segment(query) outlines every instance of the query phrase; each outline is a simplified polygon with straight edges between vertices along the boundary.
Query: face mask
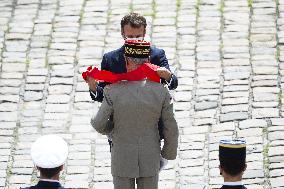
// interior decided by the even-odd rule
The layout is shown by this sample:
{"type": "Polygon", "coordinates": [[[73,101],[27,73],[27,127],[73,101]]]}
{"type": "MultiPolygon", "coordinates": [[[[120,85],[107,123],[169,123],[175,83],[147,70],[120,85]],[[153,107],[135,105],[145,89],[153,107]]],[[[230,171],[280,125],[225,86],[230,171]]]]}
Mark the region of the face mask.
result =
{"type": "Polygon", "coordinates": [[[132,38],[125,37],[125,40],[144,40],[144,37],[140,37],[132,38]]]}

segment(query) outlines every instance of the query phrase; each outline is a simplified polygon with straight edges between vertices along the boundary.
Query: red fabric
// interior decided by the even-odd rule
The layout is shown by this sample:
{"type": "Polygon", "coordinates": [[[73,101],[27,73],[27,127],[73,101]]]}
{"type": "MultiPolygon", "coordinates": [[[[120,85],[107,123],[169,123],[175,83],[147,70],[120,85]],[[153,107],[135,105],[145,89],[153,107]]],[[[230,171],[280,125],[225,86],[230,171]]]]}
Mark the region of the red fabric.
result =
{"type": "Polygon", "coordinates": [[[82,75],[85,81],[86,81],[87,77],[91,77],[97,80],[102,82],[115,83],[122,80],[135,81],[141,80],[147,78],[152,81],[155,82],[160,82],[160,78],[156,71],[160,67],[149,63],[145,63],[139,67],[135,70],[127,73],[116,74],[109,71],[104,70],[100,70],[96,67],[92,68],[91,66],[87,68],[87,71],[83,72],[82,75]]]}
{"type": "Polygon", "coordinates": [[[139,40],[127,39],[126,41],[125,39],[125,44],[128,45],[139,46],[137,47],[142,46],[146,46],[150,47],[150,42],[143,40],[139,40]]]}

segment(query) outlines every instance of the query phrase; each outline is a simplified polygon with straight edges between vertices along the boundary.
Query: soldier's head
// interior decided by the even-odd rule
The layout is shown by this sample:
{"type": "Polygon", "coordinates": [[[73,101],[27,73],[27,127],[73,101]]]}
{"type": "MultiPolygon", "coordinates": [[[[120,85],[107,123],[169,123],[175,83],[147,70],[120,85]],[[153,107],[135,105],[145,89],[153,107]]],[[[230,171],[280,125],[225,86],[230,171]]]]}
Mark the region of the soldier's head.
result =
{"type": "Polygon", "coordinates": [[[125,40],[124,49],[124,53],[126,64],[127,72],[129,72],[134,70],[138,68],[138,67],[146,62],[149,62],[150,50],[150,43],[146,41],[140,40],[125,40]]]}
{"type": "Polygon", "coordinates": [[[121,23],[121,34],[124,39],[124,40],[129,39],[138,39],[143,40],[145,36],[146,32],[146,27],[147,25],[145,17],[137,13],[129,13],[122,18],[121,23]]]}
{"type": "Polygon", "coordinates": [[[241,179],[243,174],[246,169],[246,144],[244,140],[221,140],[219,144],[219,156],[220,166],[219,164],[220,174],[225,178],[237,178],[241,179]]]}
{"type": "Polygon", "coordinates": [[[36,167],[40,172],[40,177],[44,179],[50,179],[59,180],[59,175],[61,170],[62,171],[63,170],[63,166],[67,158],[68,154],[68,147],[66,142],[60,137],[56,135],[44,135],[39,138],[32,144],[31,151],[31,157],[36,167]]]}

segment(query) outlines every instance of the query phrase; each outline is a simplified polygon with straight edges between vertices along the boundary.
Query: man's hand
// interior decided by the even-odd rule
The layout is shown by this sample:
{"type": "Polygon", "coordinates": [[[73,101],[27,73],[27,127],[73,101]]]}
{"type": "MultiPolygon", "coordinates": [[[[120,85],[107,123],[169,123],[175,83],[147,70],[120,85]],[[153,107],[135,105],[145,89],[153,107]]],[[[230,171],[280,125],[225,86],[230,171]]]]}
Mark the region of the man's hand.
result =
{"type": "Polygon", "coordinates": [[[158,171],[161,171],[165,168],[168,163],[168,160],[164,158],[160,155],[160,170],[158,171]]]}
{"type": "Polygon", "coordinates": [[[86,80],[88,84],[91,91],[96,92],[97,83],[98,83],[96,79],[95,81],[95,79],[91,77],[87,77],[87,80],[86,80]]]}
{"type": "Polygon", "coordinates": [[[162,78],[169,82],[171,78],[172,73],[167,69],[165,67],[161,67],[157,69],[157,74],[162,78]]]}

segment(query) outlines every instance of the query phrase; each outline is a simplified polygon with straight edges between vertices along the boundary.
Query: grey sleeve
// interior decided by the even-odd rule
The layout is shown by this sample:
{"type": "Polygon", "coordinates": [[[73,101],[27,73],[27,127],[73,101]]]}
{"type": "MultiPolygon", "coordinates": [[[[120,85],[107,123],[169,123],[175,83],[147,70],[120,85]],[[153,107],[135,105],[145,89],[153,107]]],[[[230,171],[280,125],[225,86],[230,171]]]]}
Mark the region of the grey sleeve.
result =
{"type": "Polygon", "coordinates": [[[162,109],[162,113],[161,117],[164,124],[163,132],[164,134],[164,145],[162,149],[162,157],[166,158],[164,159],[172,160],[176,158],[177,154],[178,143],[178,139],[179,133],[177,123],[174,117],[173,107],[173,103],[171,99],[171,97],[168,91],[167,91],[165,99],[163,105],[162,109]]]}
{"type": "Polygon", "coordinates": [[[100,133],[105,135],[110,133],[112,131],[113,125],[108,123],[111,116],[112,114],[113,116],[113,104],[109,95],[109,91],[108,88],[105,88],[104,91],[104,98],[102,103],[96,115],[95,114],[91,120],[91,124],[96,131],[100,133]]]}

